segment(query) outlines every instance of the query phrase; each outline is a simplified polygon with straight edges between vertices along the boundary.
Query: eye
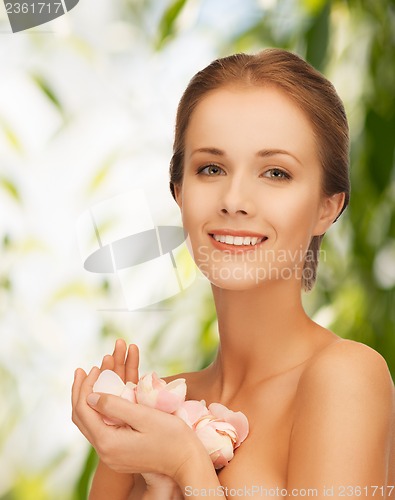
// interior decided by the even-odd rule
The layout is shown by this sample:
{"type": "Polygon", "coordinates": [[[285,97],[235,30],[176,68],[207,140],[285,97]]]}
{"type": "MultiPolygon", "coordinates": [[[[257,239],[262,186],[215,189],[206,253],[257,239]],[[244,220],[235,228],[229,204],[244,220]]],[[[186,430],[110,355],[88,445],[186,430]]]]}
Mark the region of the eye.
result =
{"type": "Polygon", "coordinates": [[[209,176],[217,176],[222,175],[225,173],[223,169],[217,165],[215,164],[209,164],[204,167],[200,168],[197,173],[209,176]]]}
{"type": "Polygon", "coordinates": [[[288,173],[281,169],[277,168],[272,168],[268,170],[263,174],[264,177],[268,177],[272,179],[286,180],[290,180],[292,178],[291,177],[288,173]],[[265,175],[268,174],[270,175],[265,175]]]}

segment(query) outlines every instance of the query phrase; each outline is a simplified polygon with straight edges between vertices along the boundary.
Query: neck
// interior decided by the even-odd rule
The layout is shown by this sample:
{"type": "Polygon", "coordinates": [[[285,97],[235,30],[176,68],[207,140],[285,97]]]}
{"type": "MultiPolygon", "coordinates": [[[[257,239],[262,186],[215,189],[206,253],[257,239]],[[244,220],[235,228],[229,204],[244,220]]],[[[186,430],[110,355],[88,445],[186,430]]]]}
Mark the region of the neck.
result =
{"type": "Polygon", "coordinates": [[[216,359],[212,366],[219,384],[221,393],[234,391],[243,384],[253,384],[286,371],[302,363],[308,358],[315,343],[313,328],[317,326],[305,313],[301,300],[300,282],[274,281],[250,290],[237,291],[222,289],[212,285],[218,320],[220,343],[216,359]]]}

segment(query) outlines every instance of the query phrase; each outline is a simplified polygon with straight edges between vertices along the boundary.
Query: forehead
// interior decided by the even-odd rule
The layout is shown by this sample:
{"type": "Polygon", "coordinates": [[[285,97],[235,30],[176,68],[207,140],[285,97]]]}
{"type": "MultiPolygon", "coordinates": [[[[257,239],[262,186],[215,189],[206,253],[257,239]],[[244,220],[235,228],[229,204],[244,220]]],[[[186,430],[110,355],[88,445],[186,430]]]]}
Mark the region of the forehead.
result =
{"type": "Polygon", "coordinates": [[[186,133],[186,140],[185,145],[186,151],[196,148],[210,146],[229,151],[247,152],[252,150],[257,151],[263,148],[283,149],[291,151],[303,162],[316,160],[317,156],[315,135],[309,119],[296,103],[292,100],[282,91],[272,87],[232,87],[215,90],[211,92],[202,99],[193,111],[186,133]]]}

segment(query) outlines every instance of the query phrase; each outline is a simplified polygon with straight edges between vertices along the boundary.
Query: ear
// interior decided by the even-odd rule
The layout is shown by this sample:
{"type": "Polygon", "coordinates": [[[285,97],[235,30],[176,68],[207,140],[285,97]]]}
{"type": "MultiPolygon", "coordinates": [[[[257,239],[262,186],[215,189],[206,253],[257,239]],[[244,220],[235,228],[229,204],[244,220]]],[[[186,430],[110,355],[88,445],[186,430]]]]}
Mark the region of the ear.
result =
{"type": "Polygon", "coordinates": [[[182,209],[182,186],[179,184],[174,184],[174,191],[176,203],[177,203],[181,211],[182,209]]]}
{"type": "Polygon", "coordinates": [[[333,223],[341,211],[344,203],[345,197],[345,193],[344,192],[340,193],[337,193],[329,197],[325,196],[322,201],[320,210],[320,214],[319,218],[316,223],[314,230],[314,236],[322,235],[326,232],[333,223]]]}

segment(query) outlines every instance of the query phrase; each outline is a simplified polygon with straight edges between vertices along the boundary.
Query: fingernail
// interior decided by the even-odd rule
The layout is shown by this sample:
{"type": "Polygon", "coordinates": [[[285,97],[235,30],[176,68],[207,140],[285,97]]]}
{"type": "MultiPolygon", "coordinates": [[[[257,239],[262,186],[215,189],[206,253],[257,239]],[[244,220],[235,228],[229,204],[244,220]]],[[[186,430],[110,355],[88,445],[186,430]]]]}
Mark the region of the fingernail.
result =
{"type": "Polygon", "coordinates": [[[87,399],[87,403],[92,406],[95,406],[97,403],[100,397],[100,395],[96,393],[92,393],[88,395],[87,399]]]}

